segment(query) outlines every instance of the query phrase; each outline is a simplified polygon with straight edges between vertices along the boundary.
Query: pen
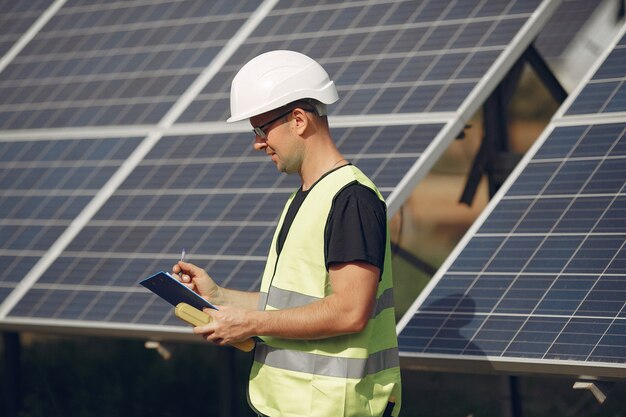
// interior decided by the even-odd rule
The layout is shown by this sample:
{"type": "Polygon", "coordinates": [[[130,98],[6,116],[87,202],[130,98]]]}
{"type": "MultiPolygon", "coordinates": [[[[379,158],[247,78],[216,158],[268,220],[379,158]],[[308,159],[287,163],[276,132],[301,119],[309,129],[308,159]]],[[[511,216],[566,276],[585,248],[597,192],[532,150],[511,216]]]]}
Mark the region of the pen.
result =
{"type": "Polygon", "coordinates": [[[185,248],[183,248],[181,254],[181,256],[180,261],[184,262],[185,257],[186,253],[185,248]]]}

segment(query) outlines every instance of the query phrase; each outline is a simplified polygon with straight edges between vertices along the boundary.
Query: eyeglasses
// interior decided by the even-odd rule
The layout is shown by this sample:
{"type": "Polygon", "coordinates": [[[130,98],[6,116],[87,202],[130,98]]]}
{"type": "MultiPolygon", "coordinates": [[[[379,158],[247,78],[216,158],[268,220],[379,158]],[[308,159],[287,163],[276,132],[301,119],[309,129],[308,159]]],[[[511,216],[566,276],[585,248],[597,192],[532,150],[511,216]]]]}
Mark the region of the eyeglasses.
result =
{"type": "Polygon", "coordinates": [[[252,128],[254,134],[259,137],[263,139],[267,138],[267,134],[264,129],[265,129],[278,120],[290,114],[293,109],[291,109],[281,114],[275,118],[259,126],[255,127],[252,128]]]}
{"type": "MultiPolygon", "coordinates": [[[[262,139],[268,138],[265,129],[275,122],[291,113],[295,108],[292,108],[267,122],[259,126],[253,127],[252,132],[257,136],[262,139]]],[[[303,108],[301,109],[307,112],[315,113],[315,110],[303,108]]]]}

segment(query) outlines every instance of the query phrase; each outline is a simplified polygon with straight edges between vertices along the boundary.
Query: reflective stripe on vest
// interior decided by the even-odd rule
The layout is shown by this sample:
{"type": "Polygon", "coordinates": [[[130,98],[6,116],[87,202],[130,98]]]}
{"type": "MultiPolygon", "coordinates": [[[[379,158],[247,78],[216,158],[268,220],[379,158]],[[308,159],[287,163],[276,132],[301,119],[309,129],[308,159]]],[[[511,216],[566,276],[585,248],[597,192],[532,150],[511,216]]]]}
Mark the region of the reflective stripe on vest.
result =
{"type": "MultiPolygon", "coordinates": [[[[269,298],[267,293],[260,293],[260,298],[262,305],[267,305],[277,309],[282,309],[302,306],[318,300],[321,298],[309,296],[295,292],[274,287],[272,290],[272,294],[269,298]]],[[[370,318],[374,318],[381,312],[386,309],[394,306],[393,292],[393,288],[387,288],[377,300],[371,314],[370,318]]]]}
{"type": "Polygon", "coordinates": [[[342,378],[362,378],[384,370],[399,366],[398,348],[391,348],[371,354],[368,358],[347,358],[332,356],[318,355],[306,352],[273,348],[260,343],[255,350],[255,360],[275,368],[324,376],[342,378]]]}

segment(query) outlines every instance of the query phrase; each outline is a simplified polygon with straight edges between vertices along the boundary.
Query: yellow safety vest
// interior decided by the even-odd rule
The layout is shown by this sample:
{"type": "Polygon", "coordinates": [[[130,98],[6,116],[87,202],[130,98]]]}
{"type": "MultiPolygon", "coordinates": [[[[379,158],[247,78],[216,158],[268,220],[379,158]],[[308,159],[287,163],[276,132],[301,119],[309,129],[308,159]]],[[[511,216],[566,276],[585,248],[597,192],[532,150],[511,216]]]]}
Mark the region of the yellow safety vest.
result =
{"type": "MultiPolygon", "coordinates": [[[[295,417],[382,416],[390,398],[394,397],[396,403],[392,416],[397,416],[400,410],[400,373],[395,325],[389,234],[388,232],[383,274],[378,288],[376,305],[368,324],[362,332],[316,340],[297,340],[263,336],[256,348],[250,375],[248,395],[252,407],[259,413],[274,417],[295,417]]],[[[356,181],[372,189],[383,200],[375,185],[356,167],[347,165],[323,177],[309,192],[293,221],[279,257],[276,250],[277,238],[293,196],[288,200],[275,233],[261,284],[259,310],[273,310],[301,306],[323,298],[332,292],[324,255],[324,232],[334,197],[347,185],[356,181]]]]}

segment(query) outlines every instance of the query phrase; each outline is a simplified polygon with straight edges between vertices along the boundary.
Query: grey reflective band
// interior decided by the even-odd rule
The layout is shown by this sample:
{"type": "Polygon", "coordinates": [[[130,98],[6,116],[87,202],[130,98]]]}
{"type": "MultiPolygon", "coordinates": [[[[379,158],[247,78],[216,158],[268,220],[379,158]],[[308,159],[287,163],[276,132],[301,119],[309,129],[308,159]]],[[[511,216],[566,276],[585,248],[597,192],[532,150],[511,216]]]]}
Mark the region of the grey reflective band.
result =
{"type": "Polygon", "coordinates": [[[280,309],[303,306],[319,300],[321,298],[306,295],[293,291],[291,291],[272,286],[269,292],[269,296],[267,299],[267,304],[275,308],[280,309]]]}
{"type": "MultiPolygon", "coordinates": [[[[277,309],[283,309],[293,307],[297,307],[309,304],[320,299],[316,297],[310,296],[295,292],[271,286],[269,298],[268,293],[260,292],[258,310],[264,310],[266,305],[269,305],[277,309]]],[[[376,300],[376,304],[372,311],[371,318],[375,317],[381,312],[386,309],[394,306],[393,292],[393,288],[389,288],[376,300]]]]}
{"type": "Polygon", "coordinates": [[[255,361],[276,368],[316,375],[341,378],[360,379],[384,370],[399,367],[398,351],[397,347],[391,348],[371,354],[368,358],[346,358],[313,354],[306,352],[274,348],[260,342],[255,349],[255,361]]]}
{"type": "Polygon", "coordinates": [[[266,292],[260,291],[259,295],[259,299],[257,309],[262,311],[263,310],[264,310],[267,303],[268,294],[266,292]]]}
{"type": "Polygon", "coordinates": [[[380,313],[384,310],[388,308],[394,307],[393,288],[387,288],[376,301],[376,303],[372,311],[370,318],[372,319],[376,317],[380,313]]]}

